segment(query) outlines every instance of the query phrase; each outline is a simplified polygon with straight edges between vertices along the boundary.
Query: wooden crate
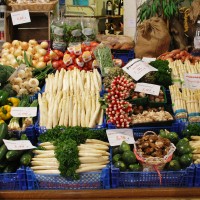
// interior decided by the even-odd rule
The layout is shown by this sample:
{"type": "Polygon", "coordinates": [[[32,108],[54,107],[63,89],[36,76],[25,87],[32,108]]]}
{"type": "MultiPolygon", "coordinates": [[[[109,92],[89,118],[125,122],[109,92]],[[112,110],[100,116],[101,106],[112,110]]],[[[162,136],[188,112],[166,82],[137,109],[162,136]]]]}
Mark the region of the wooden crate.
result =
{"type": "Polygon", "coordinates": [[[29,11],[31,22],[13,26],[11,17],[10,12],[7,12],[6,19],[6,23],[5,27],[6,27],[5,33],[5,37],[6,41],[10,42],[14,40],[27,41],[31,39],[42,40],[50,40],[50,17],[51,13],[50,11],[46,12],[29,11]]]}

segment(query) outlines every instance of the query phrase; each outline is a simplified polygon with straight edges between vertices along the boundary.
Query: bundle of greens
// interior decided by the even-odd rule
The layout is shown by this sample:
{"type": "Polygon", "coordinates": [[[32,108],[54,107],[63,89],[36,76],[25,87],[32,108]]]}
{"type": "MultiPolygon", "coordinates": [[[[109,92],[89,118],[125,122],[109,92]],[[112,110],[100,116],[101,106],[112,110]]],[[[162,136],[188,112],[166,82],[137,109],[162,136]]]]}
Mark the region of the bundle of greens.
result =
{"type": "Polygon", "coordinates": [[[16,69],[10,66],[0,65],[0,86],[4,86],[7,82],[8,78],[12,75],[15,70],[16,69]]]}
{"type": "Polygon", "coordinates": [[[200,125],[197,123],[191,123],[193,124],[189,124],[182,132],[182,135],[187,138],[190,139],[192,135],[193,136],[200,136],[200,125]]]}
{"type": "Polygon", "coordinates": [[[148,63],[159,71],[150,72],[148,73],[140,79],[140,82],[144,82],[154,84],[162,85],[166,88],[167,88],[171,85],[172,85],[171,73],[171,69],[169,67],[169,62],[166,60],[156,60],[148,63]]]}
{"type": "Polygon", "coordinates": [[[107,141],[106,130],[104,129],[98,129],[100,130],[86,128],[78,127],[74,127],[56,126],[55,128],[47,130],[48,131],[44,133],[39,136],[39,141],[44,142],[51,142],[56,147],[55,151],[55,155],[57,159],[59,162],[59,170],[61,175],[65,177],[69,177],[73,179],[79,179],[79,175],[75,172],[79,167],[80,163],[78,153],[78,145],[85,143],[86,139],[98,139],[103,141],[107,141]]]}

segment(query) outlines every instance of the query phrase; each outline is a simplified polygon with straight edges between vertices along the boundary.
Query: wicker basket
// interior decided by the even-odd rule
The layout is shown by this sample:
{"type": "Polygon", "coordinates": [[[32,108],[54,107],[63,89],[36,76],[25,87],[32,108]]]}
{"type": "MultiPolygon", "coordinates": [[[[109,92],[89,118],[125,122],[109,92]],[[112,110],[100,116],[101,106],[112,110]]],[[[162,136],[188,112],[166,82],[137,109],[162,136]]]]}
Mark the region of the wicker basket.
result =
{"type": "Polygon", "coordinates": [[[7,4],[11,7],[12,12],[13,11],[27,10],[32,11],[40,11],[44,12],[45,11],[49,11],[54,10],[56,3],[57,5],[58,0],[52,0],[48,3],[39,3],[35,2],[31,3],[16,3],[15,1],[11,1],[7,4]]]}

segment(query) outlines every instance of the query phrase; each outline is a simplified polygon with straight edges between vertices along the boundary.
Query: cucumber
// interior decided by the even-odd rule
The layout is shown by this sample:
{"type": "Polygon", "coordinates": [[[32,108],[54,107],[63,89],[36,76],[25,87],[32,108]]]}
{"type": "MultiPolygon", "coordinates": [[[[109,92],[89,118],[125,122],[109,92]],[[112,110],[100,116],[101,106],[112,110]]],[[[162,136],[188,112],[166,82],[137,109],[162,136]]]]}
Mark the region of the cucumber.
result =
{"type": "Polygon", "coordinates": [[[19,164],[17,163],[11,163],[7,165],[3,171],[3,173],[12,173],[17,172],[15,171],[19,168],[19,164]]]}
{"type": "Polygon", "coordinates": [[[3,143],[3,139],[6,139],[8,136],[8,125],[6,123],[2,123],[1,125],[0,123],[0,145],[4,144],[3,143]]]}
{"type": "Polygon", "coordinates": [[[6,152],[7,154],[8,150],[5,144],[3,144],[0,148],[0,161],[4,159],[6,156],[6,152]]]}
{"type": "Polygon", "coordinates": [[[9,163],[5,158],[4,160],[0,162],[0,172],[2,173],[9,163]]]}
{"type": "Polygon", "coordinates": [[[30,151],[25,153],[21,156],[20,160],[20,164],[25,166],[29,166],[31,162],[33,155],[32,151],[30,151]]]}
{"type": "Polygon", "coordinates": [[[6,159],[9,161],[14,161],[20,158],[20,157],[24,152],[24,150],[9,150],[6,154],[6,159]]]}

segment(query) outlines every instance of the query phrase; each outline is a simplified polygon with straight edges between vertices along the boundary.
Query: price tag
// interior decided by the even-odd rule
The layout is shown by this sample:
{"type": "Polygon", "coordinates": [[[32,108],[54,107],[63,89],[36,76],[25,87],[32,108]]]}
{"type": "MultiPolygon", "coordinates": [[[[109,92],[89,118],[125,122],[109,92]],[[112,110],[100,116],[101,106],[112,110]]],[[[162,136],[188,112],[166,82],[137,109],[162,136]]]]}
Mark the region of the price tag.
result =
{"type": "Polygon", "coordinates": [[[25,150],[37,148],[34,146],[33,146],[29,140],[17,140],[13,141],[11,140],[7,140],[3,139],[3,141],[6,146],[8,150],[25,150]]]}
{"type": "Polygon", "coordinates": [[[11,115],[14,117],[35,117],[37,114],[37,107],[11,107],[11,115]]]}
{"type": "Polygon", "coordinates": [[[21,10],[23,11],[11,12],[11,17],[13,25],[15,25],[27,23],[31,22],[29,12],[28,10],[21,10]]]}
{"type": "Polygon", "coordinates": [[[160,86],[158,85],[153,84],[141,83],[137,83],[134,91],[139,92],[144,92],[142,93],[153,95],[158,96],[160,91],[160,86]]]}
{"type": "Polygon", "coordinates": [[[129,74],[133,79],[137,81],[143,77],[143,76],[149,72],[154,71],[158,71],[157,69],[151,66],[147,63],[139,59],[134,59],[132,60],[126,65],[122,68],[125,72],[129,74]]]}
{"type": "Polygon", "coordinates": [[[200,74],[184,74],[184,83],[186,88],[193,89],[200,89],[200,74]]]}
{"type": "Polygon", "coordinates": [[[106,130],[106,131],[110,146],[118,146],[124,141],[125,141],[129,144],[134,144],[135,142],[133,135],[133,133],[132,129],[110,129],[106,130]]]}
{"type": "Polygon", "coordinates": [[[156,60],[156,58],[143,57],[142,60],[143,61],[147,63],[149,63],[156,60]]]}

